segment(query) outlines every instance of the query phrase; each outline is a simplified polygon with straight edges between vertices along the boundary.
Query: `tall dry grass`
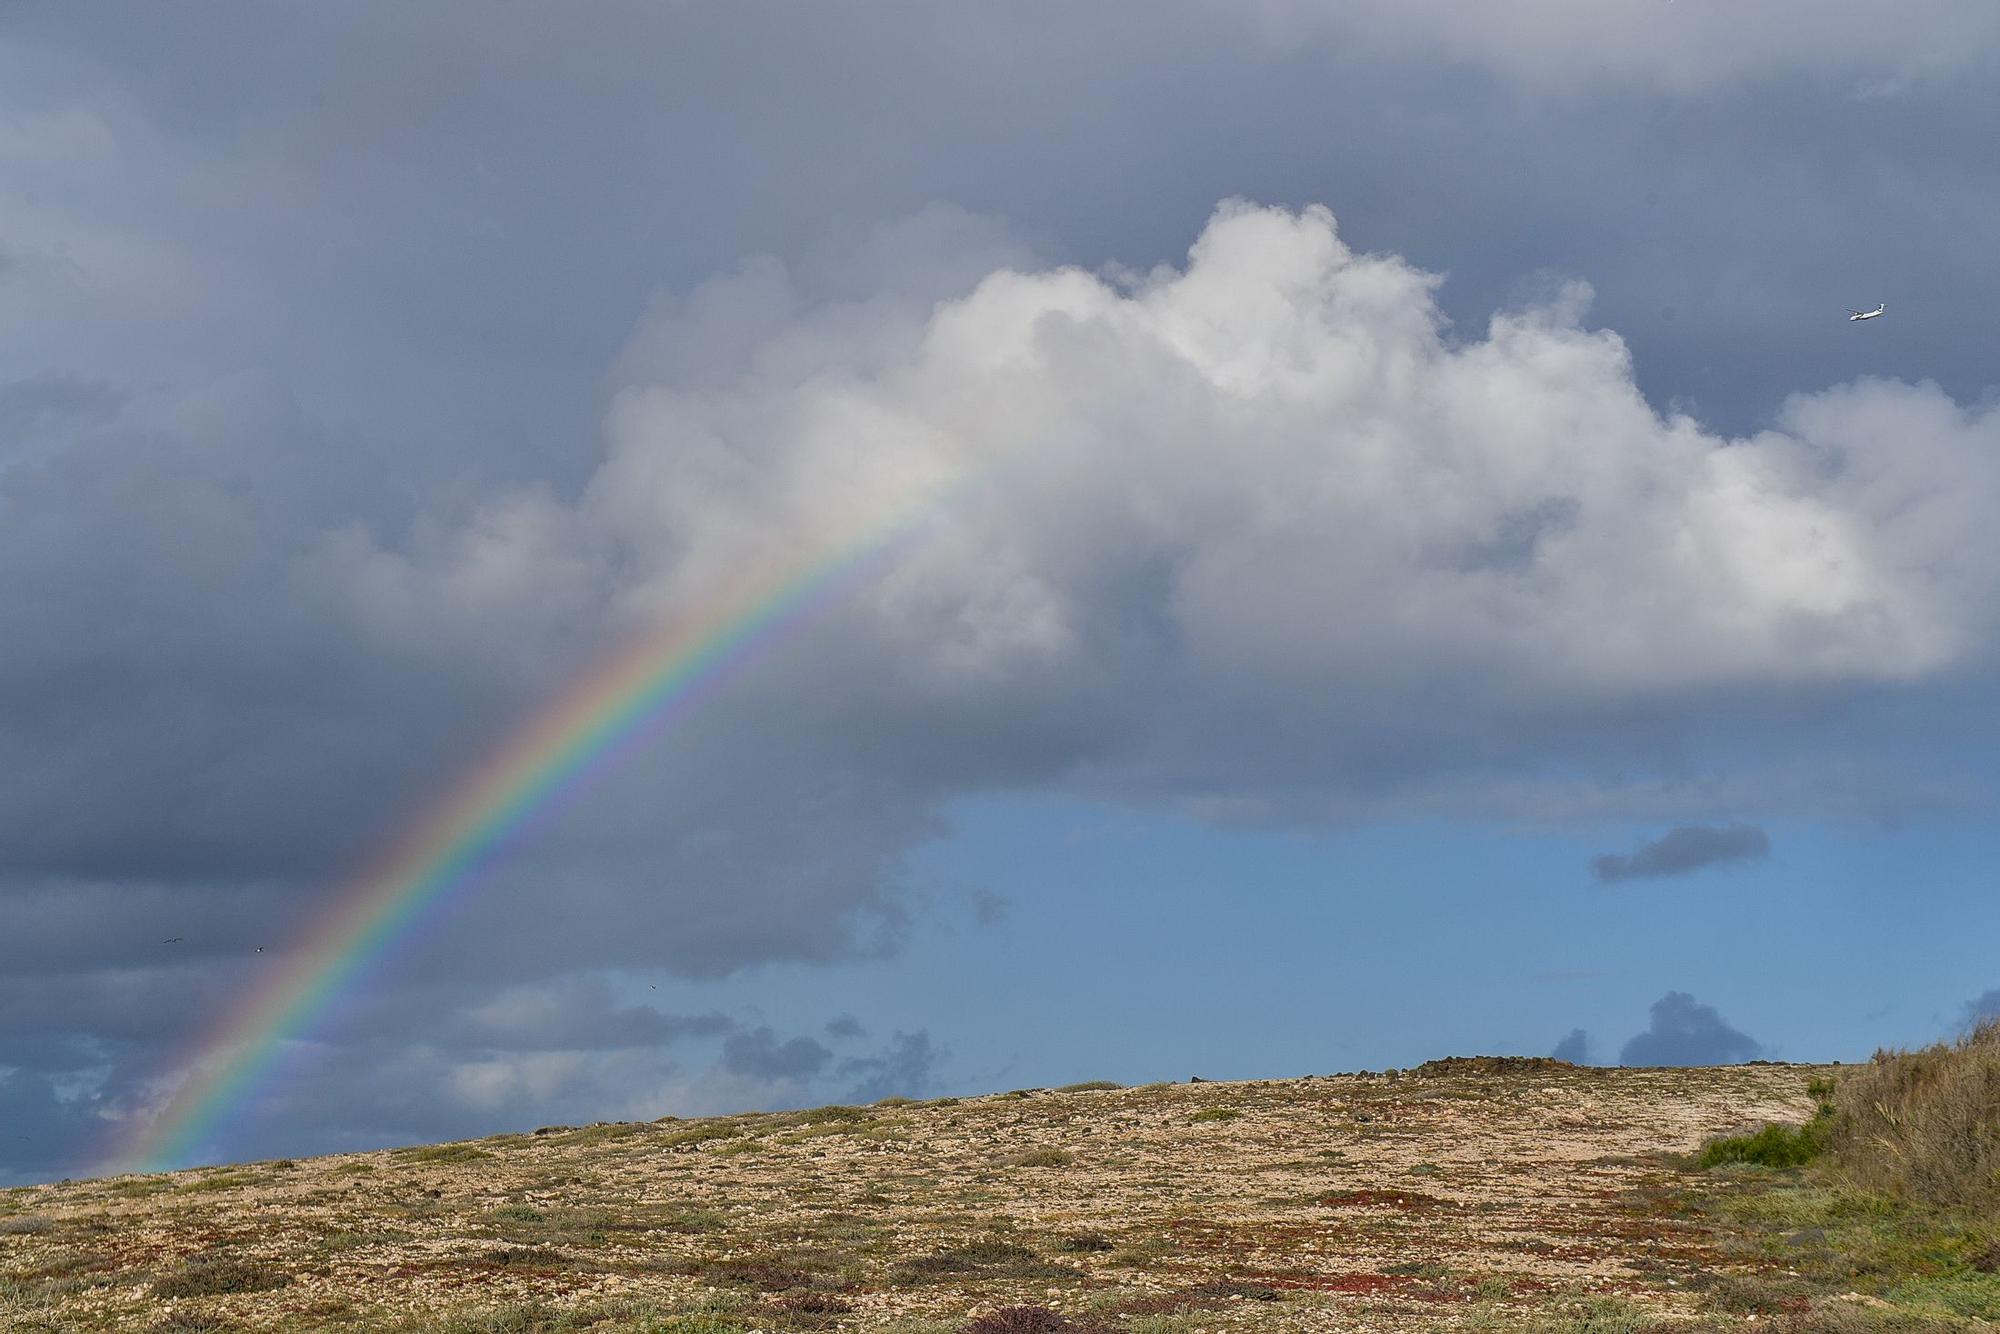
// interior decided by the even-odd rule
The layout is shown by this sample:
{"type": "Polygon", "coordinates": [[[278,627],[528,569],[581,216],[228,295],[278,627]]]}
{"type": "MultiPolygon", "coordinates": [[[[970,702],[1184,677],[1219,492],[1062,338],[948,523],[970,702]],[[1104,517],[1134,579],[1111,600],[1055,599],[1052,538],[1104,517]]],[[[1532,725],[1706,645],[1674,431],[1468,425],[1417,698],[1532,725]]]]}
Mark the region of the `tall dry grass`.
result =
{"type": "Polygon", "coordinates": [[[1986,1020],[1958,1040],[1908,1052],[1878,1052],[1869,1065],[1848,1074],[1836,1087],[1828,1147],[1835,1166],[1857,1185],[1941,1207],[1990,1209],[2000,1205],[2000,1020],[1986,1020]]]}

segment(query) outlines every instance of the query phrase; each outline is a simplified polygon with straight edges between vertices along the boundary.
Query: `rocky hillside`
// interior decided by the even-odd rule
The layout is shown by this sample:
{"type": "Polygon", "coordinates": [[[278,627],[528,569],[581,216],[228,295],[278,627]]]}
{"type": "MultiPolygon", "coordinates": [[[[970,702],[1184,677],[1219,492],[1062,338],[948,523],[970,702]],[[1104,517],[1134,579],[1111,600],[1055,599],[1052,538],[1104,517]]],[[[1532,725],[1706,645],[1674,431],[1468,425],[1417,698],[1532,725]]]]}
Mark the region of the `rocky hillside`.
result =
{"type": "Polygon", "coordinates": [[[706,1331],[817,1329],[1007,1332],[1637,1328],[1694,1312],[1693,1292],[1735,1262],[1667,1198],[1697,1178],[1681,1156],[1713,1135],[1769,1119],[1803,1121],[1816,1068],[1764,1065],[1695,1070],[1587,1070],[1542,1060],[1441,1061],[1412,1072],[1122,1088],[1097,1086],[700,1120],[562,1127],[455,1144],[0,1191],[0,1325],[9,1330],[284,1329],[706,1331]]]}

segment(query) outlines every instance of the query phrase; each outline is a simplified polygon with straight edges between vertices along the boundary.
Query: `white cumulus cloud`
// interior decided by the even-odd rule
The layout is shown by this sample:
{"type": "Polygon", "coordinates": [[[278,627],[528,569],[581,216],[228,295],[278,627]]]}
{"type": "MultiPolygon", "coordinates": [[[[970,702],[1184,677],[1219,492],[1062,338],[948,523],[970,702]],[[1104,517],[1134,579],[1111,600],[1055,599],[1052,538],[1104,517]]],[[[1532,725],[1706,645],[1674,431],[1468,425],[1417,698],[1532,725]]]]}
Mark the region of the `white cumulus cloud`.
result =
{"type": "MultiPolygon", "coordinates": [[[[1439,279],[1393,256],[1350,252],[1325,208],[1293,212],[1232,201],[1219,208],[1182,266],[1140,275],[1007,267],[942,300],[914,294],[812,304],[768,264],[706,287],[688,309],[723,332],[705,344],[676,310],[673,339],[644,329],[620,366],[630,381],[609,418],[609,457],[575,511],[574,537],[614,551],[627,607],[692,606],[769,552],[832,550],[931,497],[953,497],[945,524],[854,600],[815,641],[811,691],[830,712],[933,714],[914,750],[948,747],[996,709],[1042,742],[1035,759],[1049,775],[1085,762],[1134,775],[1160,762],[1186,790],[1236,781],[1248,755],[1288,769],[1293,742],[1345,740],[1290,777],[1346,783],[1358,751],[1404,739],[1418,768],[1530,759],[1612,716],[1746,693],[1916,683],[1984,651],[1995,550],[1981,519],[2000,488],[1993,413],[1965,411],[1932,387],[1864,382],[1792,400],[1775,429],[1734,440],[1647,404],[1617,334],[1587,327],[1588,287],[1574,282],[1545,305],[1500,313],[1476,336],[1448,329],[1434,300],[1439,279]],[[652,376],[641,348],[730,346],[729,366],[665,356],[652,376]],[[1220,741],[1197,714],[1233,720],[1220,741]]],[[[962,753],[951,767],[980,780],[980,756],[962,753]]]]}

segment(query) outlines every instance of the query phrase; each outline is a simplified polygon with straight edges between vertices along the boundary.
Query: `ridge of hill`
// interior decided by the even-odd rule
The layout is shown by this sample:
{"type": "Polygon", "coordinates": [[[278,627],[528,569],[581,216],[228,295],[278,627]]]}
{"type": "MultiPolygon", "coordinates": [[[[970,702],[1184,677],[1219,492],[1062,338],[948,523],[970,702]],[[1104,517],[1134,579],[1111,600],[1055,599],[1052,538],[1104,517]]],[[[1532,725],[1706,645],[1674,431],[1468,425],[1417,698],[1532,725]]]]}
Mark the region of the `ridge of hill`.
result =
{"type": "Polygon", "coordinates": [[[1695,1179],[1685,1155],[1713,1136],[1765,1121],[1805,1121],[1819,1067],[1772,1065],[1660,1070],[1584,1068],[1544,1059],[1476,1058],[1434,1062],[1411,1072],[1123,1087],[1103,1085],[700,1119],[550,1128],[458,1143],[17,1188],[0,1193],[0,1324],[9,1330],[136,1330],[679,1331],[685,1334],[804,1329],[1053,1334],[1066,1329],[1156,1334],[1219,1330],[1634,1329],[1694,1318],[1703,1274],[1744,1263],[1666,1199],[1695,1179]]]}

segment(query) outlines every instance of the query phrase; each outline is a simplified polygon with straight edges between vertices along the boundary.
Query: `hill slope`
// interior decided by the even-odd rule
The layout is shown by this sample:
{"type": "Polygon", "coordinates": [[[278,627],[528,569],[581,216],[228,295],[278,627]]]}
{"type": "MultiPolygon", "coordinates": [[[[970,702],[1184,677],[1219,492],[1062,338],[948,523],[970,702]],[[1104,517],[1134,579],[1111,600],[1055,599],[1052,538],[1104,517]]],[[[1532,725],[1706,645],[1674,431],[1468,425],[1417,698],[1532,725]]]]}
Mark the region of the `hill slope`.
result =
{"type": "MultiPolygon", "coordinates": [[[[1687,1311],[1688,1282],[1722,1261],[1701,1230],[1653,1207],[1680,1173],[1665,1157],[1748,1122],[1809,1116],[1811,1067],[1747,1066],[1694,1070],[1582,1070],[1548,1062],[1441,1062],[1410,1074],[1014,1093],[974,1099],[546,1130],[450,1145],[0,1191],[0,1326],[23,1329],[558,1329],[723,1331],[808,1328],[950,1330],[1002,1307],[1048,1307],[1080,1325],[1128,1331],[1533,1328],[1602,1294],[1620,1299],[1628,1315],[1687,1311]]],[[[1046,1317],[1016,1314],[1012,1329],[1059,1328],[1046,1317]]]]}

